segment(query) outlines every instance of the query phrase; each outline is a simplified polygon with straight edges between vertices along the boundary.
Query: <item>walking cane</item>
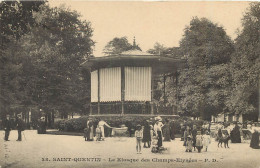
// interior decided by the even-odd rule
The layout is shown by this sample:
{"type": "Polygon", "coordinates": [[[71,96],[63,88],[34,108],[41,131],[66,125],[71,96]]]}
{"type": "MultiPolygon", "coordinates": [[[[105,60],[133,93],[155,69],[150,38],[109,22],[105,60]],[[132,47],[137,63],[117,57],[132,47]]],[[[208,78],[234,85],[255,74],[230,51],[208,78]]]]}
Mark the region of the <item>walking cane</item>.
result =
{"type": "Polygon", "coordinates": [[[23,130],[22,132],[25,139],[26,141],[26,138],[23,130]]]}

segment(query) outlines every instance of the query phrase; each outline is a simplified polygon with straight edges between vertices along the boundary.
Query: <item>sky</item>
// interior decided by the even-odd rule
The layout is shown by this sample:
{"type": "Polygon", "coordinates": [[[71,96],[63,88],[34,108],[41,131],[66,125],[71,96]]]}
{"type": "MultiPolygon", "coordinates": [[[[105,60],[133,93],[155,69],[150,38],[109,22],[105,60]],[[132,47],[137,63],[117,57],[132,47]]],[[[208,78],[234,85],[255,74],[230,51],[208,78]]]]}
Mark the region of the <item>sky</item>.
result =
{"type": "Polygon", "coordinates": [[[114,38],[127,36],[129,42],[132,43],[134,36],[137,43],[143,51],[153,48],[154,44],[158,42],[166,47],[179,47],[179,42],[183,36],[185,27],[189,24],[192,18],[196,16],[200,18],[205,17],[221,26],[223,26],[229,36],[233,39],[235,39],[237,35],[237,29],[241,29],[241,19],[246,10],[249,6],[249,2],[241,1],[231,1],[227,2],[223,1],[214,2],[204,1],[181,1],[172,1],[168,2],[164,1],[159,2],[143,1],[100,1],[92,2],[94,1],[56,0],[48,1],[51,7],[64,5],[72,10],[75,10],[82,15],[82,20],[86,20],[91,22],[92,27],[94,30],[92,39],[96,42],[93,55],[97,57],[105,55],[102,53],[106,44],[114,38]]]}

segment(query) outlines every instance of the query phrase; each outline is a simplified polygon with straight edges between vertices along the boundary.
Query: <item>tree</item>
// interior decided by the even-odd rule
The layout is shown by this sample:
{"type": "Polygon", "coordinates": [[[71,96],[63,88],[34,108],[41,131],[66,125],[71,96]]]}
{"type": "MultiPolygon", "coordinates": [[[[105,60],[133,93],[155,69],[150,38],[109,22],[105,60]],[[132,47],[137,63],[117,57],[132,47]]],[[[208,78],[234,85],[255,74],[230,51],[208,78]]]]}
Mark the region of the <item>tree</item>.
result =
{"type": "Polygon", "coordinates": [[[242,20],[242,24],[243,28],[239,34],[235,41],[235,52],[232,56],[232,60],[233,88],[231,99],[229,104],[232,109],[238,114],[247,114],[249,120],[256,120],[258,117],[258,113],[257,111],[259,103],[257,96],[258,96],[260,67],[260,59],[259,55],[260,51],[260,3],[258,2],[251,3],[249,8],[246,12],[242,20]]]}
{"type": "Polygon", "coordinates": [[[231,80],[229,64],[231,55],[234,50],[233,43],[223,28],[205,18],[200,19],[195,17],[191,20],[190,25],[185,28],[183,38],[180,42],[180,48],[182,52],[187,60],[187,69],[180,71],[178,91],[179,93],[179,104],[181,111],[187,114],[195,116],[202,116],[203,119],[210,119],[210,115],[222,112],[229,110],[225,105],[228,100],[228,96],[230,92],[230,85],[231,80]]]}
{"type": "Polygon", "coordinates": [[[80,64],[84,62],[86,58],[90,56],[92,52],[92,47],[94,43],[91,39],[93,30],[92,29],[89,22],[79,20],[80,15],[76,12],[65,8],[51,8],[46,5],[41,7],[41,10],[35,14],[35,19],[39,26],[33,28],[29,34],[23,37],[20,44],[23,45],[23,54],[31,61],[29,66],[24,66],[24,71],[27,75],[26,81],[30,81],[24,89],[28,90],[29,94],[33,96],[33,101],[45,111],[50,112],[54,110],[58,110],[64,113],[65,117],[70,112],[85,112],[83,106],[87,103],[87,99],[83,105],[79,105],[76,101],[82,98],[82,92],[87,95],[89,92],[83,92],[82,87],[88,85],[82,78],[80,67],[80,64]]]}
{"type": "MultiPolygon", "coordinates": [[[[39,6],[38,11],[33,11],[31,16],[34,21],[33,26],[28,22],[23,24],[29,26],[24,33],[18,38],[14,35],[2,34],[8,38],[11,47],[0,50],[4,53],[1,57],[1,63],[6,65],[9,62],[8,66],[4,66],[1,72],[1,78],[1,104],[3,108],[10,107],[13,102],[13,97],[17,100],[17,104],[27,108],[32,106],[38,109],[43,109],[47,117],[51,117],[55,111],[60,111],[65,116],[69,113],[73,112],[86,113],[87,107],[89,100],[89,82],[83,77],[87,75],[82,74],[80,66],[92,53],[92,47],[94,43],[91,38],[93,31],[89,22],[80,20],[80,16],[77,12],[69,10],[64,7],[50,8],[47,4],[39,6]],[[6,88],[11,87],[9,86],[13,79],[17,90],[10,88],[8,93],[6,88]],[[14,69],[11,65],[17,66],[15,73],[9,70],[14,69]],[[6,97],[7,94],[10,98],[6,97]]],[[[2,44],[7,45],[6,40],[2,44]]]]}
{"type": "Polygon", "coordinates": [[[5,49],[7,45],[10,40],[8,39],[11,37],[18,39],[29,31],[32,26],[35,26],[35,21],[33,17],[33,13],[38,11],[40,6],[41,5],[45,3],[44,1],[2,1],[0,4],[0,12],[1,10],[0,17],[0,22],[3,23],[0,27],[0,31],[1,49],[5,49]]]}
{"type": "Polygon", "coordinates": [[[1,80],[0,85],[0,105],[1,117],[5,116],[5,114],[10,113],[12,109],[21,109],[23,106],[22,101],[25,96],[25,94],[21,89],[20,81],[23,77],[22,72],[22,57],[17,50],[21,46],[18,44],[20,38],[25,34],[29,32],[31,27],[35,26],[35,21],[33,17],[33,12],[38,12],[40,5],[44,4],[44,1],[2,1],[0,4],[0,41],[0,76],[1,80]]]}
{"type": "Polygon", "coordinates": [[[132,45],[128,42],[127,37],[120,37],[122,38],[115,37],[114,39],[108,42],[108,43],[103,50],[103,54],[104,53],[107,55],[114,55],[121,54],[122,52],[134,49],[140,50],[141,52],[141,48],[137,45],[135,43],[135,39],[133,45],[132,45]]]}
{"type": "Polygon", "coordinates": [[[153,48],[148,50],[147,52],[151,54],[158,55],[168,56],[176,58],[181,58],[182,56],[182,55],[181,51],[179,47],[165,47],[164,45],[157,42],[155,43],[153,48]]]}
{"type": "Polygon", "coordinates": [[[157,42],[154,44],[154,45],[153,49],[149,49],[147,52],[151,54],[158,55],[162,55],[166,54],[168,50],[167,51],[167,47],[164,46],[164,45],[157,42]]]}

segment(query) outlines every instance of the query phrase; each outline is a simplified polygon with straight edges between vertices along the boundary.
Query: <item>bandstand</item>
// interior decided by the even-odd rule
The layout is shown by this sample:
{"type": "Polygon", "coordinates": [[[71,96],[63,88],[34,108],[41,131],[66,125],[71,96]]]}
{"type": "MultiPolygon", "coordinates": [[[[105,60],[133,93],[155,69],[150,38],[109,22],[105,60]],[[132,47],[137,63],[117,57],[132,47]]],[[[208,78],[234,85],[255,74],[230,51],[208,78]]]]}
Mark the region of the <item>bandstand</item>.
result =
{"type": "MultiPolygon", "coordinates": [[[[165,75],[169,73],[175,75],[178,69],[184,65],[185,61],[183,60],[161,55],[154,55],[137,50],[130,50],[117,55],[112,55],[101,57],[93,57],[88,59],[83,65],[83,67],[89,69],[91,73],[91,92],[90,115],[94,116],[97,115],[157,115],[161,113],[164,114],[164,113],[154,109],[154,99],[153,92],[154,79],[159,76],[165,75]]],[[[173,115],[172,111],[165,115],[173,115]]]]}

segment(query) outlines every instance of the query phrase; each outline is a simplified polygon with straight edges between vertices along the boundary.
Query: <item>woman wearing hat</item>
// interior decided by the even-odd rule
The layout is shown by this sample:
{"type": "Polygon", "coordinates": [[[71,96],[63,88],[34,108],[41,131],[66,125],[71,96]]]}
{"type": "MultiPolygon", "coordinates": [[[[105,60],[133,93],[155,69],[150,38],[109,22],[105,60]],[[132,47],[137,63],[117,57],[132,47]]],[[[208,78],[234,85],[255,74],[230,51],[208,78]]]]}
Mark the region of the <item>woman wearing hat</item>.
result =
{"type": "Polygon", "coordinates": [[[202,141],[203,144],[203,148],[204,146],[206,153],[208,148],[208,147],[211,142],[211,139],[208,131],[205,131],[205,133],[202,137],[203,139],[203,143],[202,141]]]}
{"type": "Polygon", "coordinates": [[[151,139],[150,124],[149,126],[150,121],[149,120],[145,120],[144,123],[143,138],[144,146],[142,147],[146,148],[150,148],[151,139]],[[148,146],[146,146],[147,143],[148,146]]]}
{"type": "Polygon", "coordinates": [[[158,150],[162,145],[162,129],[163,125],[161,121],[162,121],[160,117],[157,117],[155,118],[156,122],[154,126],[154,130],[156,135],[157,138],[158,136],[158,150]]]}
{"type": "Polygon", "coordinates": [[[41,117],[38,121],[37,129],[37,133],[40,134],[45,134],[46,132],[46,128],[45,117],[41,117]]]}
{"type": "Polygon", "coordinates": [[[91,118],[89,118],[87,122],[86,130],[85,128],[84,131],[85,142],[86,140],[89,141],[93,141],[94,133],[93,134],[94,130],[94,126],[93,122],[91,118]]]}
{"type": "Polygon", "coordinates": [[[259,134],[257,130],[255,128],[254,130],[254,134],[253,132],[250,144],[250,147],[254,149],[259,149],[260,148],[259,143],[259,134]]]}
{"type": "Polygon", "coordinates": [[[196,142],[196,148],[197,148],[199,153],[200,153],[202,148],[203,148],[203,145],[202,141],[203,143],[203,138],[201,134],[201,131],[197,131],[196,142]]]}
{"type": "Polygon", "coordinates": [[[163,127],[163,131],[164,141],[171,141],[171,138],[170,133],[171,135],[170,130],[170,124],[168,119],[165,119],[165,123],[163,127]]]}

